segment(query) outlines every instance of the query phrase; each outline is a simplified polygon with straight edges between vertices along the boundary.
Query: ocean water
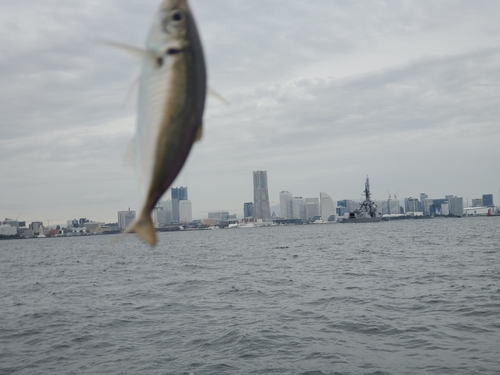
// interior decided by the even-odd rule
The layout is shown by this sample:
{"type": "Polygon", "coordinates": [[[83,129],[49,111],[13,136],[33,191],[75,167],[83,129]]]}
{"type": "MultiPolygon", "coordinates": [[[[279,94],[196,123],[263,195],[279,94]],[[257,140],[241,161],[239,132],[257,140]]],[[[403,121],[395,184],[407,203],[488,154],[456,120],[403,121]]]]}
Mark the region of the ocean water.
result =
{"type": "Polygon", "coordinates": [[[115,245],[110,236],[0,241],[0,374],[374,374],[500,374],[500,217],[417,220],[359,224],[316,225],[167,233],[160,233],[160,245],[152,249],[142,244],[131,234],[115,245]]]}

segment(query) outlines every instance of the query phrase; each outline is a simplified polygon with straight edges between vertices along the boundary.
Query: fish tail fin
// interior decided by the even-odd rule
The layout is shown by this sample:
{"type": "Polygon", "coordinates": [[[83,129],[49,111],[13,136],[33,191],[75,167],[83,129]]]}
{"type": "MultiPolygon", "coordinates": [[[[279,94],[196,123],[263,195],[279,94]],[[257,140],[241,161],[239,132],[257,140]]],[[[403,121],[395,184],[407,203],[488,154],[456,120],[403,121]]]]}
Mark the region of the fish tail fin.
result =
{"type": "Polygon", "coordinates": [[[121,240],[125,235],[131,232],[135,232],[140,239],[151,246],[155,246],[157,243],[156,229],[155,229],[151,215],[147,212],[143,212],[139,218],[132,223],[118,236],[114,242],[121,240]]]}

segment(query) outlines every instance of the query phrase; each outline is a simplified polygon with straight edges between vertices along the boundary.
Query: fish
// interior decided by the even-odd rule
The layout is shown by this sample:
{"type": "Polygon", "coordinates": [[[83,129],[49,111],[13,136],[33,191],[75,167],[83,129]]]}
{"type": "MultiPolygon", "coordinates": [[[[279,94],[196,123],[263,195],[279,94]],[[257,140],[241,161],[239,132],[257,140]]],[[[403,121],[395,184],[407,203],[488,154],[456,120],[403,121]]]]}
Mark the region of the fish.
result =
{"type": "Polygon", "coordinates": [[[136,219],[124,230],[124,234],[134,232],[143,241],[152,246],[157,245],[157,236],[152,217],[152,212],[158,201],[173,182],[183,167],[194,143],[202,138],[202,126],[207,88],[207,75],[202,45],[193,14],[186,0],[163,0],[159,6],[149,30],[144,49],[123,47],[133,54],[142,54],[142,68],[139,80],[136,133],[128,152],[128,158],[132,160],[143,191],[143,203],[136,219]]]}

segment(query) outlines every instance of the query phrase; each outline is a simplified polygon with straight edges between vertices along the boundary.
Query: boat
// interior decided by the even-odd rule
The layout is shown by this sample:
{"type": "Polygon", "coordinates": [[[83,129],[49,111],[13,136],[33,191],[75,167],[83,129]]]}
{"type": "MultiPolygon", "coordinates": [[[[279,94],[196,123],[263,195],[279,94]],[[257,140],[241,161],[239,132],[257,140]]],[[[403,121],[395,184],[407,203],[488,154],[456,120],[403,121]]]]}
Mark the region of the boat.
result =
{"type": "Polygon", "coordinates": [[[237,227],[240,228],[256,228],[256,226],[254,222],[248,222],[246,223],[241,224],[237,227]]]}
{"type": "Polygon", "coordinates": [[[377,206],[371,199],[370,187],[368,175],[366,178],[364,194],[365,194],[365,199],[360,205],[354,212],[350,213],[348,218],[344,218],[342,222],[345,223],[361,223],[376,222],[380,222],[382,218],[380,214],[377,211],[377,206]]]}

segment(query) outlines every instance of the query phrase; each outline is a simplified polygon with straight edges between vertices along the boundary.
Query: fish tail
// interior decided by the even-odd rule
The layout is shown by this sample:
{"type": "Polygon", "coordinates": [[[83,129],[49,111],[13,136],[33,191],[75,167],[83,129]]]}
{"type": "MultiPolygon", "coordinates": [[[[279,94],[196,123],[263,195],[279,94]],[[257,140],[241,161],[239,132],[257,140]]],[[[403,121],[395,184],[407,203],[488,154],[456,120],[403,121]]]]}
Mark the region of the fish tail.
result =
{"type": "Polygon", "coordinates": [[[125,235],[131,232],[135,232],[140,239],[151,246],[155,246],[157,243],[156,229],[155,229],[151,215],[149,212],[143,212],[140,217],[133,222],[118,236],[114,242],[121,240],[125,235]]]}

